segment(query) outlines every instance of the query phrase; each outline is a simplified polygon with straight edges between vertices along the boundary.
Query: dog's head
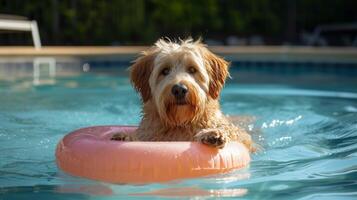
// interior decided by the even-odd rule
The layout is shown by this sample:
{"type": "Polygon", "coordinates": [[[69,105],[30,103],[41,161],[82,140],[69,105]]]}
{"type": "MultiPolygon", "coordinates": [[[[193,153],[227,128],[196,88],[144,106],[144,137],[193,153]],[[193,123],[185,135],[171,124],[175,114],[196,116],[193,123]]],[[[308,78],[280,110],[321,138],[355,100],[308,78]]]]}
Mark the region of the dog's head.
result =
{"type": "Polygon", "coordinates": [[[160,39],[148,50],[143,52],[141,56],[134,63],[131,67],[131,80],[134,86],[141,96],[144,103],[148,102],[153,103],[157,110],[162,121],[169,126],[182,126],[199,118],[204,111],[207,101],[218,99],[222,88],[228,75],[228,63],[224,60],[211,52],[199,41],[194,42],[190,39],[182,41],[178,43],[160,39]]]}

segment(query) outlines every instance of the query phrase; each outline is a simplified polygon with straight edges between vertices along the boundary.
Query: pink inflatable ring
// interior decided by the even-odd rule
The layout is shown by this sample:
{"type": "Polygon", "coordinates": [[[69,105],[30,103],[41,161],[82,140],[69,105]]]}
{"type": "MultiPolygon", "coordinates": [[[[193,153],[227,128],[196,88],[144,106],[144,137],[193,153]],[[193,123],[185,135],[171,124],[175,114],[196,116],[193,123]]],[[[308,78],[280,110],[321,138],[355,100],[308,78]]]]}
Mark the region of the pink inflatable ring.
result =
{"type": "Polygon", "coordinates": [[[58,145],[56,151],[57,165],[64,171],[72,175],[106,182],[119,183],[143,183],[169,181],[175,179],[190,178],[223,173],[227,172],[247,166],[250,161],[249,153],[245,146],[236,142],[232,142],[228,144],[222,149],[218,150],[196,142],[129,142],[111,141],[110,139],[113,134],[117,132],[133,132],[137,127],[125,126],[96,126],[77,130],[65,136],[58,145]]]}

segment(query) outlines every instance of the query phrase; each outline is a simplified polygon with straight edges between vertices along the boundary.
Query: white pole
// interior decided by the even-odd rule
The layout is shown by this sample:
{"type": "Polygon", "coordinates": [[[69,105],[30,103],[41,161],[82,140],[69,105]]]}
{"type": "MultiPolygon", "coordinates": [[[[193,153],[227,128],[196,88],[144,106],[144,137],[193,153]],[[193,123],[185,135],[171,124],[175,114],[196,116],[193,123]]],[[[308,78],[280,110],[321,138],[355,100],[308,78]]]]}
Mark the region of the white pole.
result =
{"type": "Polygon", "coordinates": [[[27,31],[31,31],[34,45],[36,50],[39,50],[41,47],[41,42],[38,27],[37,22],[33,20],[33,21],[12,20],[1,19],[0,20],[0,29],[4,30],[8,30],[27,31]]]}
{"type": "Polygon", "coordinates": [[[36,50],[42,49],[41,48],[41,42],[38,28],[37,23],[36,21],[32,21],[31,25],[31,29],[34,45],[36,50]]]}

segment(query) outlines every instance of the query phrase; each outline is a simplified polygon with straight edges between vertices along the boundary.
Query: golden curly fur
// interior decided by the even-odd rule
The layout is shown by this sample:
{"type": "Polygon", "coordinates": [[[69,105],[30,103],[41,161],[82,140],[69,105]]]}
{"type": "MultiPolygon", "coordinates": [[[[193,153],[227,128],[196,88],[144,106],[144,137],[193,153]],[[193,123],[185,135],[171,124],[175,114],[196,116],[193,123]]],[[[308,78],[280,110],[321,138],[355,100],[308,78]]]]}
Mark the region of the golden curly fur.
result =
{"type": "Polygon", "coordinates": [[[194,41],[190,39],[177,42],[173,42],[160,39],[149,49],[143,52],[141,56],[135,60],[131,68],[131,81],[136,90],[140,93],[143,103],[143,107],[142,111],[143,115],[142,120],[135,134],[131,135],[120,133],[114,135],[112,139],[119,140],[160,141],[198,141],[214,147],[221,148],[229,141],[239,141],[246,145],[248,149],[253,150],[251,136],[241,128],[234,125],[223,115],[220,109],[219,98],[220,92],[229,73],[228,68],[229,63],[223,59],[209,51],[204,44],[199,41],[194,41]],[[183,99],[178,99],[171,90],[177,84],[183,85],[187,91],[183,99]]]}

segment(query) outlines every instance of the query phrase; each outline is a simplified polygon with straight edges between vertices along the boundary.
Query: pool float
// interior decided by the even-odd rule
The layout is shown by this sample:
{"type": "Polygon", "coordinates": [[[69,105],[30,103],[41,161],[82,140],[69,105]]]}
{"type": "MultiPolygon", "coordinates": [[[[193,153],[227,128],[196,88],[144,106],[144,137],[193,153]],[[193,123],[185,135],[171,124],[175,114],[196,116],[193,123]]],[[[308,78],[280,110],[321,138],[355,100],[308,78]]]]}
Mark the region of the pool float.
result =
{"type": "Polygon", "coordinates": [[[109,140],[115,132],[126,132],[130,133],[134,132],[137,127],[129,126],[94,126],[80,129],[70,133],[63,138],[57,146],[56,153],[57,165],[64,171],[72,175],[106,182],[117,183],[139,183],[160,182],[186,178],[191,178],[229,172],[235,169],[239,169],[248,165],[250,161],[249,153],[245,146],[237,142],[230,142],[222,149],[217,149],[195,142],[129,142],[115,141],[109,140]]]}

